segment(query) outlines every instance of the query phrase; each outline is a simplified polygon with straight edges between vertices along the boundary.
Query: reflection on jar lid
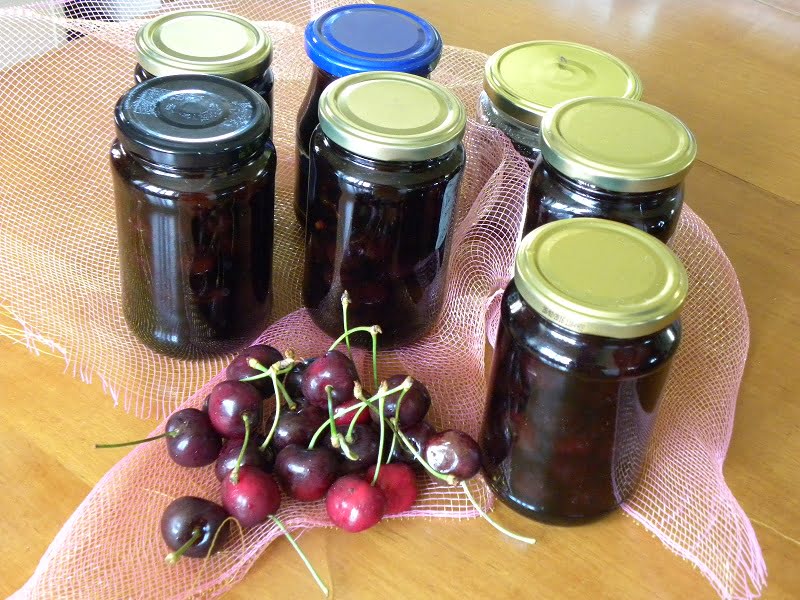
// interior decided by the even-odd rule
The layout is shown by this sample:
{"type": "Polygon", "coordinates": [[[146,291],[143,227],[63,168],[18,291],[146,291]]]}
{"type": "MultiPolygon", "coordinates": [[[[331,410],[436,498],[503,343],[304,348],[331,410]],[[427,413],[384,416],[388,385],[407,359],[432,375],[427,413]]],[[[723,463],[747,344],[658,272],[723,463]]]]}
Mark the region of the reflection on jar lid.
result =
{"type": "Polygon", "coordinates": [[[466,114],[462,103],[452,92],[425,78],[404,73],[384,71],[351,75],[334,81],[323,92],[319,101],[319,119],[321,129],[333,142],[354,153],[371,159],[389,161],[422,161],[442,156],[457,147],[463,136],[466,123],[466,114]]]}
{"type": "Polygon", "coordinates": [[[149,22],[138,31],[135,41],[139,63],[146,71],[155,76],[189,73],[198,73],[218,75],[242,82],[261,76],[272,61],[272,43],[270,38],[258,25],[238,16],[217,10],[184,10],[166,14],[149,22]]]}
{"type": "Polygon", "coordinates": [[[309,23],[305,31],[305,48],[308,55],[318,67],[337,78],[361,72],[385,70],[427,75],[434,69],[439,60],[443,46],[440,34],[429,22],[414,14],[396,7],[371,4],[357,4],[336,7],[324,13],[309,23]]]}
{"type": "Polygon", "coordinates": [[[695,160],[697,148],[693,134],[679,119],[658,107],[638,101],[607,97],[603,98],[580,98],[561,103],[548,112],[541,124],[541,155],[555,169],[570,178],[582,181],[606,190],[620,192],[647,192],[665,189],[678,184],[683,180],[695,160]]]}
{"type": "Polygon", "coordinates": [[[666,245],[655,238],[633,227],[612,221],[589,218],[575,218],[553,222],[535,229],[523,238],[516,256],[514,281],[521,295],[532,308],[546,318],[570,330],[580,333],[626,339],[647,335],[663,329],[677,319],[686,297],[688,286],[687,274],[681,262],[666,245]]]}
{"type": "Polygon", "coordinates": [[[115,108],[115,121],[118,139],[125,150],[161,166],[185,168],[219,168],[238,162],[263,151],[269,138],[270,111],[266,101],[254,91],[242,84],[222,77],[192,74],[167,76],[149,79],[135,86],[120,98],[115,108]]]}
{"type": "Polygon", "coordinates": [[[503,48],[490,57],[485,65],[484,89],[492,102],[498,109],[523,122],[538,127],[544,114],[552,107],[565,100],[586,96],[612,96],[635,99],[642,98],[642,84],[637,74],[625,63],[612,55],[591,47],[571,42],[541,40],[520,43],[503,48]]]}

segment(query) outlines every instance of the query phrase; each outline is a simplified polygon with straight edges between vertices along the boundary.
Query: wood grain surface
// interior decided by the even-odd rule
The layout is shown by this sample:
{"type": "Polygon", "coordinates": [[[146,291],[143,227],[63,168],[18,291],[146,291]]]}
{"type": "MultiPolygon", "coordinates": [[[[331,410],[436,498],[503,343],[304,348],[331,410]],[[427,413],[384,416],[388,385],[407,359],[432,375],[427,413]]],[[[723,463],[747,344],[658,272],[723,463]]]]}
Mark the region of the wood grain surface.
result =
{"type": "MultiPolygon", "coordinates": [[[[752,0],[550,0],[544,1],[398,0],[394,3],[417,12],[438,26],[447,44],[469,47],[489,53],[509,43],[537,38],[573,40],[602,48],[632,63],[645,81],[645,99],[678,115],[695,131],[700,146],[699,162],[688,178],[688,202],[712,228],[739,273],[752,324],[751,350],[737,409],[735,427],[724,472],[731,489],[753,522],[770,572],[764,599],[800,598],[800,368],[800,235],[800,2],[787,0],[769,3],[752,0]]],[[[574,528],[547,527],[524,519],[501,507],[495,515],[507,526],[540,539],[532,549],[503,538],[482,521],[394,521],[359,535],[319,530],[304,535],[301,543],[338,598],[370,598],[711,599],[717,596],[701,574],[676,557],[634,521],[619,512],[595,524],[574,528]]],[[[0,339],[0,523],[0,594],[10,594],[26,581],[54,535],[100,477],[122,454],[91,451],[94,441],[141,437],[155,425],[114,409],[98,385],[86,385],[64,372],[59,358],[30,356],[22,347],[0,339]]],[[[281,539],[269,547],[242,584],[225,598],[314,598],[318,591],[287,543],[281,539]]]]}

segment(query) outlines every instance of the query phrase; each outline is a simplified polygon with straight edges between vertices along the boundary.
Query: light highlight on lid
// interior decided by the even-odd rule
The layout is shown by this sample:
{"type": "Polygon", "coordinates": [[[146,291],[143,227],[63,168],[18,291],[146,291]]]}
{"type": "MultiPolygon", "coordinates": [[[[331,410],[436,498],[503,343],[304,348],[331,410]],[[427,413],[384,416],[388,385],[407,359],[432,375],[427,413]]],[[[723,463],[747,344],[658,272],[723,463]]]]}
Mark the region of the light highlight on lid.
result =
{"type": "Polygon", "coordinates": [[[484,89],[494,105],[500,110],[527,124],[538,126],[547,110],[565,100],[585,96],[613,96],[638,99],[642,96],[642,82],[630,66],[612,55],[589,46],[564,41],[540,40],[520,43],[503,48],[490,57],[485,65],[484,89]]]}
{"type": "Polygon", "coordinates": [[[660,190],[676,185],[683,180],[696,158],[697,148],[694,136],[680,120],[662,109],[642,102],[616,98],[580,98],[561,103],[548,112],[541,124],[541,152],[544,159],[557,170],[568,177],[587,182],[606,190],[622,192],[644,192],[660,190]]]}
{"type": "Polygon", "coordinates": [[[466,123],[466,113],[462,104],[452,92],[424,78],[404,73],[384,71],[351,75],[334,81],[322,93],[319,103],[319,120],[322,131],[335,143],[356,154],[377,160],[392,161],[422,161],[442,156],[456,147],[462,139],[466,123]]]}
{"type": "Polygon", "coordinates": [[[553,222],[535,229],[523,238],[517,252],[514,281],[521,295],[532,308],[546,318],[575,332],[624,339],[648,335],[664,328],[677,319],[686,297],[688,286],[688,277],[683,265],[667,246],[655,238],[633,227],[612,221],[589,218],[575,218],[553,222]]]}
{"type": "Polygon", "coordinates": [[[184,10],[166,14],[151,21],[140,29],[135,40],[139,64],[148,72],[156,76],[187,73],[213,74],[244,82],[262,75],[269,65],[272,55],[272,41],[260,27],[241,17],[217,10],[184,10]]]}

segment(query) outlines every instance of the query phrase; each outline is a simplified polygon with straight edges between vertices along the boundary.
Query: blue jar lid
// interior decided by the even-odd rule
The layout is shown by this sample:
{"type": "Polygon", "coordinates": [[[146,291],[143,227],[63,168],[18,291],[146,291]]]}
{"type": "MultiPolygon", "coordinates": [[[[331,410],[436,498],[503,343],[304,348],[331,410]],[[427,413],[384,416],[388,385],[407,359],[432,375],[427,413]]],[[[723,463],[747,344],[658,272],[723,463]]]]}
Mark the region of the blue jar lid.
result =
{"type": "Polygon", "coordinates": [[[405,72],[425,76],[434,69],[439,60],[443,44],[439,32],[427,21],[407,11],[395,7],[371,4],[357,4],[334,8],[309,23],[305,31],[305,46],[307,54],[318,67],[336,77],[376,70],[405,72]]]}
{"type": "Polygon", "coordinates": [[[227,166],[264,151],[270,135],[270,109],[261,96],[243,84],[217,76],[193,74],[185,74],[151,78],[135,86],[120,98],[115,108],[115,122],[118,141],[126,150],[161,166],[181,168],[211,168],[227,166]]]}

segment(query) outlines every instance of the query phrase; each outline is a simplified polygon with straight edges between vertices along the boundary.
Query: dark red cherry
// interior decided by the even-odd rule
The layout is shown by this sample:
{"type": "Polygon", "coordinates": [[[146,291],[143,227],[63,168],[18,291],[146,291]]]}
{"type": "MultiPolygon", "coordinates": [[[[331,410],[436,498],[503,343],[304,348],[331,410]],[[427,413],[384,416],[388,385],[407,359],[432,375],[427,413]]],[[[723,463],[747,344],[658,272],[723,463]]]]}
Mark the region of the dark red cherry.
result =
{"type": "Polygon", "coordinates": [[[347,409],[360,403],[361,402],[354,398],[342,403],[334,409],[335,424],[338,426],[345,427],[349,426],[358,413],[357,422],[359,424],[365,424],[370,422],[370,409],[367,408],[360,412],[358,409],[345,413],[343,412],[347,409]]]}
{"type": "Polygon", "coordinates": [[[218,384],[212,389],[209,399],[209,416],[214,427],[224,437],[231,439],[243,438],[245,433],[245,426],[242,416],[248,414],[251,420],[251,425],[255,428],[260,422],[263,402],[261,393],[248,383],[238,381],[228,380],[218,384]]]}
{"type": "MultiPolygon", "coordinates": [[[[251,359],[257,359],[264,367],[268,368],[273,364],[282,360],[283,357],[279,351],[271,346],[267,345],[253,345],[243,350],[237,357],[235,357],[231,362],[226,369],[226,377],[230,380],[238,380],[260,374],[260,371],[249,366],[248,361],[251,359]]],[[[274,394],[274,386],[271,377],[266,377],[261,379],[255,380],[248,382],[262,392],[267,398],[274,394]]]]}
{"type": "MultiPolygon", "coordinates": [[[[415,425],[424,419],[431,405],[431,399],[427,389],[421,382],[414,380],[411,387],[406,393],[401,402],[399,419],[401,429],[415,425]]],[[[389,418],[395,417],[397,404],[402,391],[393,393],[384,399],[384,415],[389,418]]],[[[386,381],[389,390],[403,383],[406,379],[406,375],[394,375],[386,381]]],[[[377,413],[370,410],[373,422],[379,422],[379,417],[377,413]]]]}
{"type": "MultiPolygon", "coordinates": [[[[222,507],[205,499],[191,496],[185,496],[176,499],[167,506],[161,518],[160,528],[163,539],[171,550],[177,551],[192,538],[195,533],[199,532],[195,542],[183,553],[184,557],[205,558],[217,532],[228,515],[222,507]]],[[[218,535],[212,552],[218,552],[225,544],[229,531],[226,526],[218,535]]]]}
{"type": "Polygon", "coordinates": [[[311,450],[297,445],[291,445],[282,449],[276,457],[274,473],[290,496],[301,501],[314,501],[323,498],[336,477],[337,462],[336,457],[330,450],[324,447],[318,447],[311,450]]]}
{"type": "MultiPolygon", "coordinates": [[[[260,447],[264,440],[263,436],[251,433],[250,439],[241,464],[258,468],[266,472],[272,472],[274,460],[273,452],[269,447],[262,451],[260,447]]],[[[236,465],[244,439],[232,439],[226,441],[215,464],[215,473],[218,480],[222,480],[229,475],[236,465]]]]}
{"type": "MultiPolygon", "coordinates": [[[[424,457],[425,446],[432,435],[436,433],[435,428],[426,421],[423,421],[411,427],[402,430],[404,434],[409,440],[418,453],[424,457]]],[[[397,440],[393,456],[393,460],[399,460],[409,463],[416,463],[416,459],[413,455],[401,441],[397,440]]]]}
{"type": "Polygon", "coordinates": [[[185,467],[200,467],[208,465],[215,461],[219,455],[222,447],[222,438],[214,429],[207,413],[193,408],[186,408],[175,412],[169,418],[165,426],[167,451],[174,462],[185,467]]]}
{"type": "Polygon", "coordinates": [[[298,398],[302,397],[302,392],[301,387],[304,373],[310,365],[314,362],[315,358],[310,358],[297,363],[293,367],[286,375],[283,381],[284,387],[291,398],[298,398]]]}
{"type": "MultiPolygon", "coordinates": [[[[409,465],[401,463],[392,463],[381,466],[376,484],[383,492],[386,499],[385,515],[399,514],[410,510],[417,498],[416,476],[413,470],[409,465]]],[[[376,466],[372,465],[366,472],[366,481],[372,482],[376,466]]]]}
{"type": "Polygon", "coordinates": [[[327,413],[313,405],[307,405],[293,412],[282,412],[271,443],[276,452],[292,444],[307,446],[313,435],[327,418],[327,413]]]}
{"type": "MultiPolygon", "coordinates": [[[[379,434],[371,424],[353,426],[353,441],[348,443],[349,450],[359,458],[351,460],[346,457],[341,448],[334,451],[339,454],[339,474],[348,474],[362,471],[377,462],[379,445],[379,434]]],[[[328,448],[330,444],[330,435],[326,435],[324,443],[328,448]]],[[[387,436],[385,443],[387,453],[391,437],[387,436]]]]}
{"type": "Polygon", "coordinates": [[[457,430],[447,430],[430,436],[425,448],[425,459],[435,471],[448,475],[453,475],[459,480],[466,480],[476,475],[480,468],[481,459],[479,447],[475,440],[465,433],[457,430]]]}
{"type": "Polygon", "coordinates": [[[326,510],[333,524],[340,528],[350,532],[359,532],[369,528],[380,522],[384,514],[386,502],[385,496],[380,488],[371,486],[363,477],[356,475],[347,475],[338,479],[329,489],[326,498],[326,510]]]}
{"type": "Polygon", "coordinates": [[[243,527],[250,527],[263,522],[271,515],[277,513],[281,500],[280,488],[271,475],[261,470],[251,466],[243,466],[238,473],[238,482],[234,484],[228,476],[222,480],[222,499],[223,505],[230,515],[238,519],[243,527]]]}
{"type": "Polygon", "coordinates": [[[336,350],[326,352],[324,356],[317,358],[306,370],[304,374],[301,388],[302,394],[306,399],[310,403],[323,408],[327,408],[327,399],[326,386],[332,386],[332,404],[336,406],[353,398],[354,382],[358,380],[358,375],[355,365],[346,355],[336,350]]]}

